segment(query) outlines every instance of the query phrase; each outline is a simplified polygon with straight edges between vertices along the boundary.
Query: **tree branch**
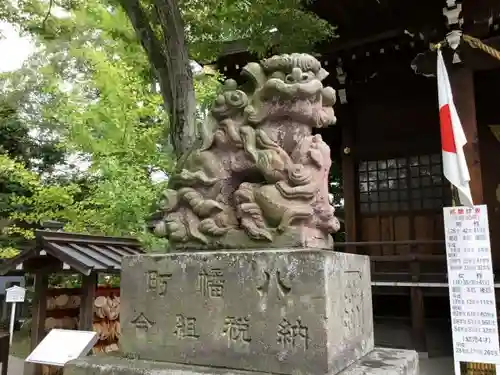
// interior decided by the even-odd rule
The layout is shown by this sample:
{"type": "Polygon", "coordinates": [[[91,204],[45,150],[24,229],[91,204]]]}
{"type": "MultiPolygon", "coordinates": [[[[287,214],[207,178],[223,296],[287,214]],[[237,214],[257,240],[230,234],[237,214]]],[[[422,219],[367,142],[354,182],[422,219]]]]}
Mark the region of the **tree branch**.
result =
{"type": "Polygon", "coordinates": [[[138,0],[118,0],[130,20],[138,38],[148,57],[148,59],[158,79],[165,107],[169,115],[172,111],[173,95],[169,78],[169,71],[167,65],[167,60],[162,51],[161,43],[156,36],[150,24],[147,16],[144,10],[138,0]]]}
{"type": "Polygon", "coordinates": [[[198,131],[196,123],[196,100],[194,90],[193,78],[185,35],[184,24],[177,0],[153,0],[156,13],[163,36],[163,47],[167,57],[166,61],[168,70],[170,74],[170,85],[173,99],[171,123],[172,127],[171,132],[173,144],[176,150],[182,150],[181,154],[191,150],[198,137],[198,131]]]}
{"type": "Polygon", "coordinates": [[[48,18],[50,15],[53,4],[53,0],[50,0],[47,12],[42,22],[42,27],[45,27],[46,22],[48,19],[48,18]]]}
{"type": "Polygon", "coordinates": [[[146,53],[150,62],[158,77],[163,98],[169,117],[169,124],[170,138],[176,154],[178,158],[192,148],[197,139],[198,133],[196,122],[196,103],[193,80],[185,37],[183,21],[177,0],[153,0],[154,7],[163,36],[162,41],[156,36],[148,16],[138,0],[118,0],[127,14],[146,53]]]}

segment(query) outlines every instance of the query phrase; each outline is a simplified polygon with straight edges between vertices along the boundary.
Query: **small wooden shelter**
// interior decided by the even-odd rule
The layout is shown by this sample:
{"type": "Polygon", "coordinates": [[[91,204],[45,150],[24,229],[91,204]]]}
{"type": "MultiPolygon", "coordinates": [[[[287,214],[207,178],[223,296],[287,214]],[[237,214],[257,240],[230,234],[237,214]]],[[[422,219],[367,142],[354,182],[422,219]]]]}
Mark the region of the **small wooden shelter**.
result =
{"type": "MultiPolygon", "coordinates": [[[[31,351],[37,346],[45,335],[45,326],[47,306],[47,292],[50,274],[59,273],[78,273],[82,275],[82,284],[80,292],[81,301],[80,305],[78,329],[83,330],[93,330],[93,306],[97,284],[98,273],[111,274],[119,274],[121,270],[121,261],[124,256],[140,254],[144,252],[136,239],[128,238],[97,236],[51,231],[36,231],[36,237],[35,246],[22,252],[17,256],[9,260],[0,266],[0,276],[12,270],[22,271],[34,275],[34,293],[32,304],[31,351]]],[[[30,370],[25,370],[25,374],[39,373],[41,366],[24,366],[30,370]]]]}

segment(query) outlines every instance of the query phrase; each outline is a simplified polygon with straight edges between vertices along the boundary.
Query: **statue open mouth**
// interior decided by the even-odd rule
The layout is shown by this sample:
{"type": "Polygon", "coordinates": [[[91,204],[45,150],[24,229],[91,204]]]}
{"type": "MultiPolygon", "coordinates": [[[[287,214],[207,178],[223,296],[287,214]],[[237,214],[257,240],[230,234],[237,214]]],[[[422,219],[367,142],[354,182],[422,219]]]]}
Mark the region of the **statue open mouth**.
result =
{"type": "Polygon", "coordinates": [[[328,75],[315,58],[306,54],[292,54],[275,56],[262,62],[261,64],[251,63],[244,67],[242,73],[254,83],[254,89],[253,102],[261,105],[263,113],[258,117],[261,123],[266,118],[271,121],[290,116],[296,121],[306,123],[312,127],[321,128],[336,124],[336,118],[332,107],[336,101],[336,91],[332,88],[323,86],[322,82],[328,75]]]}
{"type": "MultiPolygon", "coordinates": [[[[266,82],[263,88],[261,94],[264,100],[273,99],[277,97],[284,100],[294,100],[296,101],[301,100],[318,101],[321,99],[318,94],[320,93],[323,88],[321,81],[313,79],[303,82],[296,82],[288,83],[277,78],[273,78],[266,82]]],[[[302,74],[299,68],[299,74],[302,74]]]]}

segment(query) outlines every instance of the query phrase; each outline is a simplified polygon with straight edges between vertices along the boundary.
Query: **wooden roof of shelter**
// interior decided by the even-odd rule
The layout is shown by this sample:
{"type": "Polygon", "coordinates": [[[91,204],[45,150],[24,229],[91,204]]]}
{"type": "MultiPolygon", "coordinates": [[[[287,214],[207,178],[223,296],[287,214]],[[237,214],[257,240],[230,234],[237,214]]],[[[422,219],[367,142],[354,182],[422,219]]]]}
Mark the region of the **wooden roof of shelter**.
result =
{"type": "Polygon", "coordinates": [[[54,272],[71,269],[88,276],[93,272],[116,273],[121,272],[121,259],[127,255],[135,255],[144,253],[139,241],[133,238],[116,237],[85,235],[81,234],[40,230],[36,232],[36,243],[34,247],[23,251],[17,256],[6,261],[0,265],[0,276],[12,270],[31,272],[43,269],[49,269],[54,272]]]}

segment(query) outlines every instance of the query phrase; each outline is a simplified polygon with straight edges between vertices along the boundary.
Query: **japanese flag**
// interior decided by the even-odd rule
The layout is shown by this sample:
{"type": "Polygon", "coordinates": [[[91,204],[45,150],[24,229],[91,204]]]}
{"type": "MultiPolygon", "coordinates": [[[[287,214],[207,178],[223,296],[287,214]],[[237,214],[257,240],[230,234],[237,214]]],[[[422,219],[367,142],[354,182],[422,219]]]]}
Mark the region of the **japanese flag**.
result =
{"type": "Polygon", "coordinates": [[[457,188],[459,195],[460,203],[465,206],[473,206],[473,202],[469,185],[470,177],[463,148],[467,141],[454,102],[449,78],[441,51],[437,50],[437,73],[440,122],[444,175],[449,181],[453,185],[457,188]]]}

